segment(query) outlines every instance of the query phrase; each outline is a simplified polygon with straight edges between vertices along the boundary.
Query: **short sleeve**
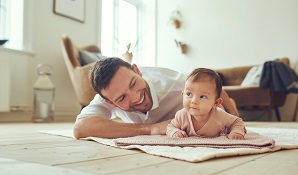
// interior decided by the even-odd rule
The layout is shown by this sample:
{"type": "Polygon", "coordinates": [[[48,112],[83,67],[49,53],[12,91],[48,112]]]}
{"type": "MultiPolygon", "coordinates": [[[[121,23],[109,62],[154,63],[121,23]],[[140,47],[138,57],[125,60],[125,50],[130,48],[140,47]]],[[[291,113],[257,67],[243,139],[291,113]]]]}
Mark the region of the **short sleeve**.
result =
{"type": "Polygon", "coordinates": [[[84,107],[80,113],[77,117],[77,120],[80,119],[90,116],[99,116],[104,117],[107,119],[111,119],[112,117],[112,111],[114,107],[110,104],[106,103],[104,99],[97,94],[96,94],[93,100],[92,100],[88,106],[84,107]]]}

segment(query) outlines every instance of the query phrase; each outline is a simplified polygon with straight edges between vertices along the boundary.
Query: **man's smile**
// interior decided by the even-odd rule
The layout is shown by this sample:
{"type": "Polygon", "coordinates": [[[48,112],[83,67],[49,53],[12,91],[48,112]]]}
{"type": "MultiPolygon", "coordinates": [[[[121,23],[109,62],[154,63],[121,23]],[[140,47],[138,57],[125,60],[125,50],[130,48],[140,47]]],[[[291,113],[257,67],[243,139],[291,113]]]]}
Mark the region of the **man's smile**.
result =
{"type": "Polygon", "coordinates": [[[133,104],[132,107],[138,106],[142,104],[145,100],[145,92],[143,92],[141,97],[139,101],[133,104]]]}
{"type": "Polygon", "coordinates": [[[145,99],[145,95],[143,95],[140,101],[137,103],[135,104],[137,105],[141,104],[144,100],[145,99]]]}

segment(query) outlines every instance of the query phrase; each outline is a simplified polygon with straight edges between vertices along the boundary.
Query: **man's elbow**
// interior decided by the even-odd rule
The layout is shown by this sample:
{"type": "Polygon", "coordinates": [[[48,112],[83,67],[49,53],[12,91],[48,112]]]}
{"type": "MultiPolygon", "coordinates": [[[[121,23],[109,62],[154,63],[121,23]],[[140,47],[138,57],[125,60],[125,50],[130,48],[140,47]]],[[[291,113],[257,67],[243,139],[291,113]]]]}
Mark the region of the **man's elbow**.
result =
{"type": "Polygon", "coordinates": [[[83,131],[83,129],[82,125],[80,121],[77,121],[74,126],[73,130],[73,134],[76,139],[79,139],[84,137],[84,135],[82,131],[83,131]]]}

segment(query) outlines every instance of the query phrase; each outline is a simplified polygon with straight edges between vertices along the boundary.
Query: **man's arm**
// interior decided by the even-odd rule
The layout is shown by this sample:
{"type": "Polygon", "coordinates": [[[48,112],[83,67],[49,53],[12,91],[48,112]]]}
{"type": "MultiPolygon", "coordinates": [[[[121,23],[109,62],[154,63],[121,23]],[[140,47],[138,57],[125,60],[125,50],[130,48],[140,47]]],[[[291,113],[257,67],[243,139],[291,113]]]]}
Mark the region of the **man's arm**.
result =
{"type": "Polygon", "coordinates": [[[230,99],[228,95],[225,90],[222,90],[221,97],[223,99],[223,103],[222,104],[226,112],[230,113],[231,114],[239,117],[239,114],[237,109],[235,105],[234,106],[230,99]]]}
{"type": "Polygon", "coordinates": [[[134,124],[122,123],[109,120],[102,117],[96,116],[91,116],[89,117],[83,118],[76,121],[74,128],[74,134],[75,138],[83,138],[91,136],[93,137],[110,138],[128,137],[140,135],[157,135],[159,134],[164,135],[166,132],[166,126],[169,124],[170,120],[159,123],[153,124],[134,124]]]}

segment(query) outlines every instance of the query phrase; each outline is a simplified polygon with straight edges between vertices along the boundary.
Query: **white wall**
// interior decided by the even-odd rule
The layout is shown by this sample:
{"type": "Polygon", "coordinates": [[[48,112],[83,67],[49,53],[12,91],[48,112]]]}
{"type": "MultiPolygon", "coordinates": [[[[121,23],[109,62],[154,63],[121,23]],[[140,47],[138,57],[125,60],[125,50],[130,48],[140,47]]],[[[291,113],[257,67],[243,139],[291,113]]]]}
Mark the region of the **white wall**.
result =
{"type": "Polygon", "coordinates": [[[294,63],[296,59],[298,51],[298,22],[297,18],[298,14],[298,1],[294,0],[230,0],[226,1],[214,0],[163,0],[157,1],[158,11],[157,31],[158,59],[157,65],[170,67],[182,71],[186,71],[198,66],[205,66],[213,68],[219,68],[260,63],[264,61],[280,57],[287,56],[291,58],[294,63]],[[171,11],[178,9],[182,15],[182,27],[177,30],[172,26],[167,24],[171,11]],[[189,45],[189,53],[185,55],[180,54],[174,42],[174,38],[181,40],[189,45]]]}
{"type": "MultiPolygon", "coordinates": [[[[221,0],[160,0],[157,3],[157,66],[167,67],[175,69],[180,71],[187,72],[197,67],[222,68],[244,65],[248,65],[259,64],[269,60],[282,57],[290,57],[293,66],[298,56],[298,0],[229,0],[227,1],[221,0]],[[171,25],[167,24],[172,10],[180,10],[182,18],[182,28],[176,29],[171,25]],[[189,52],[185,55],[181,54],[175,44],[174,39],[178,39],[189,45],[189,52]]],[[[281,115],[289,119],[292,115],[296,95],[290,95],[285,106],[281,111],[281,115]]]]}
{"type": "MultiPolygon", "coordinates": [[[[19,106],[22,108],[32,108],[33,104],[33,84],[37,78],[37,74],[35,68],[39,63],[44,63],[49,64],[55,69],[51,79],[56,87],[55,96],[56,115],[57,114],[69,111],[75,114],[78,113],[81,108],[77,100],[63,59],[60,45],[60,41],[62,34],[68,34],[76,45],[80,47],[90,44],[97,44],[99,29],[98,30],[99,12],[98,5],[100,1],[94,0],[90,0],[86,1],[85,16],[85,22],[83,23],[61,16],[54,14],[53,9],[53,0],[28,0],[24,2],[31,4],[26,6],[29,7],[29,13],[26,14],[30,16],[26,22],[30,30],[32,45],[32,54],[12,52],[1,49],[1,55],[6,55],[7,58],[11,58],[11,72],[12,76],[11,83],[11,106],[19,106]]],[[[3,117],[6,113],[0,113],[3,117]]]]}

